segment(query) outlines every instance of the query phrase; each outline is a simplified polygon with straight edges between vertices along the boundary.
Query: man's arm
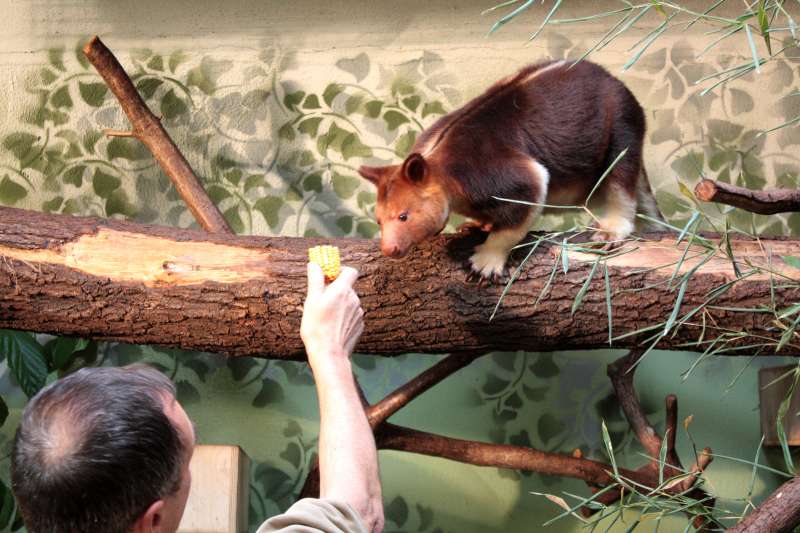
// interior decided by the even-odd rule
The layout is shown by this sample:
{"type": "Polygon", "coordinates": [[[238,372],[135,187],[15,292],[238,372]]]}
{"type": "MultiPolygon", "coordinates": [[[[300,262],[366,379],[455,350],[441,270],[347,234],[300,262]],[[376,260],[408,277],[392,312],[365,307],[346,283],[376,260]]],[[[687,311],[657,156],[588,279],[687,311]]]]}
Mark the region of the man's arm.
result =
{"type": "Polygon", "coordinates": [[[384,520],[375,441],[362,406],[352,372],[350,355],[363,330],[363,314],[358,297],[352,287],[359,275],[354,269],[345,267],[335,281],[326,287],[323,273],[317,264],[309,263],[308,268],[308,293],[304,307],[301,332],[315,380],[319,399],[320,421],[319,453],[321,497],[348,503],[358,512],[369,532],[382,532],[384,520]]]}

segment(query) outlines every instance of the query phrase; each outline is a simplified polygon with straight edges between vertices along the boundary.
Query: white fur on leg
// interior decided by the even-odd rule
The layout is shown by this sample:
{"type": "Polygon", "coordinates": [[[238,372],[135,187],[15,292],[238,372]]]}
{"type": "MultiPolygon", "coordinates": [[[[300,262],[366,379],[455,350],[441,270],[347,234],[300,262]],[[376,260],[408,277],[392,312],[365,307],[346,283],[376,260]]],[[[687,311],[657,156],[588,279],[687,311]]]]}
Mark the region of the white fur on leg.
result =
{"type": "Polygon", "coordinates": [[[472,270],[484,278],[490,278],[503,275],[508,255],[510,251],[502,247],[489,243],[490,236],[485,243],[476,246],[475,252],[470,258],[472,270]]]}
{"type": "MultiPolygon", "coordinates": [[[[518,227],[492,231],[483,244],[476,246],[474,254],[469,258],[473,272],[477,273],[484,278],[501,277],[504,273],[507,260],[511,251],[525,236],[529,230],[534,220],[542,210],[542,206],[532,206],[526,218],[518,227]]],[[[539,194],[533,201],[538,204],[542,204],[546,198],[549,185],[549,170],[535,159],[530,158],[529,163],[536,189],[539,194]]],[[[560,66],[564,62],[558,62],[542,70],[560,66]]]]}
{"type": "Polygon", "coordinates": [[[485,279],[503,275],[508,256],[513,247],[525,237],[538,210],[532,209],[525,222],[518,227],[491,232],[484,243],[476,246],[475,253],[470,257],[471,269],[485,279]]]}
{"type": "Polygon", "coordinates": [[[610,242],[624,240],[633,232],[636,212],[636,199],[625,191],[611,185],[605,195],[605,203],[602,216],[596,225],[596,231],[591,240],[610,242]]]}

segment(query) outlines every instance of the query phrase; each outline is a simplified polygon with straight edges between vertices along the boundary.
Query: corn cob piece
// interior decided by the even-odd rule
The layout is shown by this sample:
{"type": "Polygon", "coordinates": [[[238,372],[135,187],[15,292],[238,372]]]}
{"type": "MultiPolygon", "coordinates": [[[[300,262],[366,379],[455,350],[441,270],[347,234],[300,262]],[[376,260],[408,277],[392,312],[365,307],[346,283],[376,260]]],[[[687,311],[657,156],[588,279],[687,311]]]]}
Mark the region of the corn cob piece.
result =
{"type": "Polygon", "coordinates": [[[324,273],[326,282],[331,282],[337,278],[340,272],[340,256],[338,247],[327,245],[311,247],[308,251],[309,261],[318,264],[324,273]]]}

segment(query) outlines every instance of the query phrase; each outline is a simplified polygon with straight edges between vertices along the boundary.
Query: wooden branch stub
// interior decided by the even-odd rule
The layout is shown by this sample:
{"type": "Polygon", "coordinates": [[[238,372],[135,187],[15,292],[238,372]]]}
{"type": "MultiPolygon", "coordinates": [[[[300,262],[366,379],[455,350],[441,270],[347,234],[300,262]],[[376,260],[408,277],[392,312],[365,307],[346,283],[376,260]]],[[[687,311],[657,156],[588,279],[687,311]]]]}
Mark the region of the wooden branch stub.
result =
{"type": "Polygon", "coordinates": [[[800,211],[800,190],[790,189],[769,189],[757,191],[714,180],[702,179],[695,188],[695,195],[700,201],[720,203],[740,208],[750,212],[767,215],[788,212],[795,212],[800,211]]]}
{"type": "Polygon", "coordinates": [[[95,36],[83,47],[83,52],[101,76],[117,99],[132,125],[132,131],[130,136],[134,136],[147,146],[165,173],[171,180],[200,225],[208,231],[220,233],[232,233],[230,226],[205,192],[201,184],[188,163],[168,134],[158,118],[151,112],[126,73],[112,52],[95,36]]]}

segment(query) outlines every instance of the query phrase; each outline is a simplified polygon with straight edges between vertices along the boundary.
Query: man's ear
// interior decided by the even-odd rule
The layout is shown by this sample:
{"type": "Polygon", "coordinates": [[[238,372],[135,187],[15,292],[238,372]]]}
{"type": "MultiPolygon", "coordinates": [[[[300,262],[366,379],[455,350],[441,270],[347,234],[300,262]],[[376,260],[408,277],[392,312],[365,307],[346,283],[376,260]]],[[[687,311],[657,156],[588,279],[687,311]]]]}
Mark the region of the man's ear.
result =
{"type": "Polygon", "coordinates": [[[142,515],[136,521],[133,528],[133,533],[161,533],[164,521],[164,500],[157,500],[156,502],[152,503],[142,515]]]}
{"type": "Polygon", "coordinates": [[[359,174],[364,178],[377,186],[381,183],[391,167],[387,166],[377,167],[363,165],[358,168],[359,174]]]}
{"type": "Polygon", "coordinates": [[[407,179],[414,183],[422,182],[428,176],[428,164],[422,155],[418,153],[413,153],[407,157],[403,164],[402,173],[407,179]]]}

